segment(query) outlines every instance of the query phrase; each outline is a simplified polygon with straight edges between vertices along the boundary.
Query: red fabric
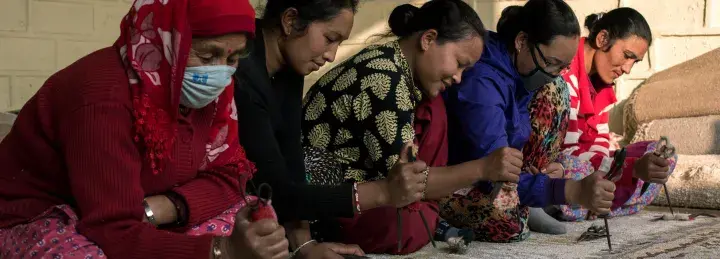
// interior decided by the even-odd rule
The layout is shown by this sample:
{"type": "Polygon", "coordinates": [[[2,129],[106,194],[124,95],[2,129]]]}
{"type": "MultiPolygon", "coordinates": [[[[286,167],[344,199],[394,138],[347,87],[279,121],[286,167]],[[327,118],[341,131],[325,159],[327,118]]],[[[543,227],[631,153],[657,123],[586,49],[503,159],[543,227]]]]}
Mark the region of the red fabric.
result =
{"type": "MultiPolygon", "coordinates": [[[[626,146],[626,158],[623,165],[621,179],[615,182],[616,186],[615,196],[611,207],[613,210],[622,206],[629,200],[636,191],[638,179],[633,176],[634,166],[637,160],[644,156],[651,141],[644,142],[639,142],[626,146]]],[[[614,155],[614,153],[610,155],[614,155]]]]}
{"type": "MultiPolygon", "coordinates": [[[[402,219],[402,249],[398,252],[397,245],[397,208],[386,207],[363,211],[361,215],[357,215],[352,219],[340,219],[343,231],[344,243],[357,244],[367,253],[409,254],[420,249],[429,243],[430,239],[418,211],[422,211],[427,221],[431,234],[433,234],[438,222],[438,206],[435,202],[423,201],[414,203],[403,209],[401,213],[402,219]]],[[[448,159],[448,145],[446,108],[442,96],[433,99],[425,99],[416,107],[414,125],[418,147],[418,159],[426,162],[429,166],[436,167],[446,166],[448,159]]]]}
{"type": "MultiPolygon", "coordinates": [[[[584,43],[587,38],[582,38],[579,43],[578,51],[570,66],[570,71],[563,75],[570,88],[571,111],[570,120],[563,148],[572,150],[572,155],[591,162],[595,170],[599,168],[603,158],[612,155],[610,151],[609,111],[617,101],[612,84],[606,84],[595,77],[589,77],[585,68],[584,43]]],[[[634,192],[637,180],[632,177],[632,170],[635,161],[642,156],[644,151],[628,150],[627,157],[623,169],[623,177],[616,184],[615,198],[613,208],[620,206],[630,198],[634,192]]]]}
{"type": "Polygon", "coordinates": [[[567,81],[570,88],[571,113],[563,148],[572,150],[572,155],[577,156],[584,160],[590,160],[596,170],[602,162],[602,158],[609,155],[610,142],[609,121],[609,111],[617,101],[612,84],[606,84],[594,78],[589,77],[585,68],[584,46],[585,38],[582,38],[575,57],[571,63],[569,71],[562,76],[567,81]]]}
{"type": "MultiPolygon", "coordinates": [[[[121,35],[114,45],[118,49],[127,71],[131,86],[135,119],[136,141],[144,143],[146,155],[155,174],[159,173],[175,140],[175,121],[179,113],[178,109],[184,70],[186,66],[193,35],[200,36],[218,35],[233,32],[243,32],[254,33],[254,12],[248,1],[222,0],[199,0],[195,1],[181,0],[161,0],[157,1],[137,0],[121,24],[121,35]]],[[[252,171],[252,164],[248,162],[238,141],[236,123],[227,123],[231,110],[223,107],[230,107],[233,100],[233,87],[228,87],[218,99],[219,112],[214,123],[213,134],[219,132],[221,128],[226,127],[228,149],[217,157],[210,166],[230,163],[239,164],[239,171],[252,171]]],[[[209,139],[215,139],[214,135],[209,139]]]]}
{"type": "Polygon", "coordinates": [[[189,236],[181,233],[186,229],[160,230],[142,221],[144,214],[142,201],[145,197],[171,192],[179,194],[188,205],[188,225],[195,225],[217,216],[240,200],[245,181],[252,176],[253,166],[245,157],[237,138],[237,118],[231,86],[216,101],[204,108],[191,111],[186,117],[178,114],[181,81],[192,37],[187,15],[195,3],[228,3],[224,8],[244,8],[237,1],[211,0],[198,1],[176,0],[137,0],[123,21],[121,36],[114,48],[102,49],[83,58],[52,76],[23,107],[10,133],[0,144],[0,228],[6,228],[27,222],[52,206],[69,204],[79,213],[78,232],[94,242],[111,258],[206,258],[209,253],[212,236],[189,236]]]}

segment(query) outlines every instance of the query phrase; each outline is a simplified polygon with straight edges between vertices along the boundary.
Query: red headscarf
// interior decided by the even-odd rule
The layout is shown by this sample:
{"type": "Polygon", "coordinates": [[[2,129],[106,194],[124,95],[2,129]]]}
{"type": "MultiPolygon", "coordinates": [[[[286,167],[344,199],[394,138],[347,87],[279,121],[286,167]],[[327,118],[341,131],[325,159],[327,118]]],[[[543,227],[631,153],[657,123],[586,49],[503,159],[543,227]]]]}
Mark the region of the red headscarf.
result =
{"type": "MultiPolygon", "coordinates": [[[[127,72],[132,92],[136,134],[135,141],[143,143],[146,149],[145,154],[155,174],[161,172],[169,158],[170,150],[175,140],[177,119],[179,114],[179,101],[184,73],[193,36],[216,36],[232,33],[244,32],[253,38],[255,28],[254,24],[255,12],[247,0],[136,0],[121,24],[121,35],[114,45],[118,49],[127,72]]],[[[213,130],[206,147],[208,154],[202,164],[200,170],[211,169],[218,166],[237,165],[239,172],[251,174],[255,171],[253,164],[246,159],[244,151],[239,143],[237,131],[237,113],[233,97],[233,88],[231,83],[214,103],[216,112],[213,122],[213,130]]]]}

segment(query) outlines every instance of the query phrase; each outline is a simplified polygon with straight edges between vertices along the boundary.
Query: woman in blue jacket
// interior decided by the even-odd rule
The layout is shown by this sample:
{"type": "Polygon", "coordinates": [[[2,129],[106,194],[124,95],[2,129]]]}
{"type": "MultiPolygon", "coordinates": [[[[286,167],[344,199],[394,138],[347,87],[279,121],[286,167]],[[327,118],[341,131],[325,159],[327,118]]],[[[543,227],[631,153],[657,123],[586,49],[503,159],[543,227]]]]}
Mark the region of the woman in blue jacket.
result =
{"type": "MultiPolygon", "coordinates": [[[[454,164],[484,157],[499,148],[508,147],[523,149],[531,133],[528,105],[533,94],[542,86],[553,83],[562,85],[562,81],[556,81],[572,60],[577,49],[580,31],[579,23],[571,8],[563,0],[530,0],[523,6],[513,6],[505,9],[500,19],[497,33],[489,32],[481,59],[470,69],[464,73],[461,84],[448,90],[446,96],[449,124],[449,163],[454,164]]],[[[528,207],[542,207],[558,204],[579,204],[598,213],[606,213],[610,207],[613,197],[614,184],[599,177],[589,177],[582,181],[551,179],[548,174],[562,174],[563,167],[558,163],[551,163],[538,169],[527,163],[535,158],[524,157],[526,168],[517,185],[503,184],[496,199],[490,196],[494,186],[501,183],[479,182],[441,202],[441,216],[455,227],[468,227],[473,229],[477,240],[495,242],[506,242],[521,241],[528,237],[529,231],[525,226],[528,218],[528,207]]]]}

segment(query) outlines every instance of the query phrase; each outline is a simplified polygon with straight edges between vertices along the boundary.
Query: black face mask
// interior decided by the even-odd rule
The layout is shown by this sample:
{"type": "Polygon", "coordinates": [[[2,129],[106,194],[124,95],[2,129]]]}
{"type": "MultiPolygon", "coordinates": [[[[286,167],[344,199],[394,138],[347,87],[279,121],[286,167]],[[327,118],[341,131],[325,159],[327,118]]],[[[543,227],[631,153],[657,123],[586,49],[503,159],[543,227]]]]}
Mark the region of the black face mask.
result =
{"type": "MultiPolygon", "coordinates": [[[[524,87],[528,92],[532,92],[554,81],[558,76],[553,75],[546,72],[541,68],[538,62],[534,52],[533,48],[530,48],[530,53],[535,66],[535,67],[531,72],[526,75],[520,75],[524,87]]],[[[517,65],[517,53],[515,56],[515,62],[517,65]]],[[[540,52],[539,48],[537,52],[540,52]]],[[[537,46],[534,47],[537,48],[537,46]]]]}

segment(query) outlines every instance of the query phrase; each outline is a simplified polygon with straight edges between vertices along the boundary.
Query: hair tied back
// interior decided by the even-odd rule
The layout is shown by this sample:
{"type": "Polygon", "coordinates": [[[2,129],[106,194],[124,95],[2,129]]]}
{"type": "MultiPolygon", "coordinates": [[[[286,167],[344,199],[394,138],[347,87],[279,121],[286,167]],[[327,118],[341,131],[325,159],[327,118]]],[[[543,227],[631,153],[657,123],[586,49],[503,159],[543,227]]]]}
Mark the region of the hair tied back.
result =
{"type": "Polygon", "coordinates": [[[419,8],[413,5],[409,4],[404,4],[395,8],[392,12],[388,21],[391,32],[396,35],[402,37],[412,33],[413,29],[411,28],[412,20],[416,15],[419,9],[419,8]]]}

